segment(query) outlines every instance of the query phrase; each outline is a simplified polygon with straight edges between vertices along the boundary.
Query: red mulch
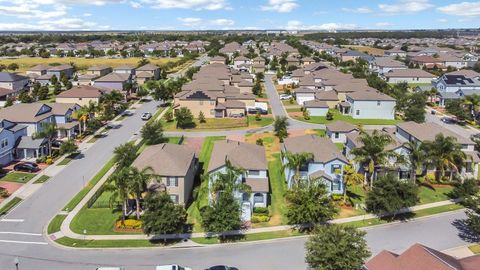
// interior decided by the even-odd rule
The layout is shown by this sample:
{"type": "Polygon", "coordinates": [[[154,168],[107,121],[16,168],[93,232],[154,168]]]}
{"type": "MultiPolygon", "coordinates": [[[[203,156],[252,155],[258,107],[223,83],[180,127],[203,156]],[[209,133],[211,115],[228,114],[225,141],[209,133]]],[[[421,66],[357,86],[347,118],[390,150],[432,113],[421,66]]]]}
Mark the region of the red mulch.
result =
{"type": "MultiPolygon", "coordinates": [[[[21,187],[23,186],[23,184],[14,182],[0,181],[0,187],[4,188],[7,190],[9,194],[12,194],[21,187]]],[[[0,202],[1,202],[5,199],[0,197],[0,202]]]]}

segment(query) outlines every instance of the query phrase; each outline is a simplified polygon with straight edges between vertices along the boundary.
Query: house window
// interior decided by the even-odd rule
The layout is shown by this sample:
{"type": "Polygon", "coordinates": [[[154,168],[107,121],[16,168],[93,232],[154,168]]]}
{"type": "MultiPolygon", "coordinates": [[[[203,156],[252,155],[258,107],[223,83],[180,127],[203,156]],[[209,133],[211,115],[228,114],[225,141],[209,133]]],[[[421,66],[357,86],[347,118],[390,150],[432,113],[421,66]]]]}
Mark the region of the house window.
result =
{"type": "Polygon", "coordinates": [[[1,148],[4,148],[8,146],[8,139],[4,138],[6,139],[3,139],[1,142],[1,146],[0,144],[1,148]]]}
{"type": "Polygon", "coordinates": [[[341,169],[341,165],[337,164],[333,164],[331,167],[331,174],[333,174],[340,170],[341,169]]]}
{"type": "Polygon", "coordinates": [[[169,195],[171,200],[175,203],[178,203],[179,200],[178,195],[172,194],[169,195]]]}
{"type": "Polygon", "coordinates": [[[256,176],[260,175],[260,171],[258,170],[249,170],[248,173],[249,175],[256,176]]]}
{"type": "Polygon", "coordinates": [[[167,186],[173,186],[177,187],[178,185],[178,181],[177,177],[168,177],[167,180],[167,186]]]}
{"type": "Polygon", "coordinates": [[[334,133],[334,138],[337,139],[339,138],[339,133],[337,132],[334,133]]]}
{"type": "Polygon", "coordinates": [[[341,186],[340,181],[333,181],[332,183],[332,187],[331,185],[332,189],[330,190],[335,191],[339,191],[341,186]]]}
{"type": "Polygon", "coordinates": [[[254,196],[254,204],[257,203],[264,203],[264,198],[263,194],[259,193],[255,193],[254,196]]]}
{"type": "Polygon", "coordinates": [[[356,110],[356,115],[360,115],[360,110],[356,110]]]}
{"type": "Polygon", "coordinates": [[[377,101],[377,106],[380,106],[381,105],[381,101],[377,101]]]}

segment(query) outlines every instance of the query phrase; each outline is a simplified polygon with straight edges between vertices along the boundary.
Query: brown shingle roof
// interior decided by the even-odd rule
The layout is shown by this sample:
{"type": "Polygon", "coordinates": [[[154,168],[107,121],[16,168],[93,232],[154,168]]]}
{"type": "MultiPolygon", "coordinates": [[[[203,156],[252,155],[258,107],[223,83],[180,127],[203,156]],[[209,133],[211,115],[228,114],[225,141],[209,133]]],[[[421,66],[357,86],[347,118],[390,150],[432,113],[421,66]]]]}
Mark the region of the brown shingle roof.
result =
{"type": "Polygon", "coordinates": [[[106,65],[94,65],[96,66],[92,66],[87,70],[90,71],[99,71],[107,69],[110,69],[110,67],[106,65]]]}
{"type": "Polygon", "coordinates": [[[34,123],[51,116],[52,114],[51,107],[45,104],[41,103],[19,103],[12,106],[0,109],[0,119],[4,119],[16,123],[20,122],[29,123],[34,123]],[[47,112],[40,114],[39,115],[40,109],[45,106],[48,108],[47,112]]]}
{"type": "Polygon", "coordinates": [[[315,99],[322,101],[339,101],[337,93],[334,91],[320,91],[315,94],[315,99]]]}
{"type": "Polygon", "coordinates": [[[159,69],[159,67],[153,64],[147,64],[142,66],[135,69],[138,71],[154,71],[158,69],[159,69]]]}
{"type": "Polygon", "coordinates": [[[130,74],[120,73],[110,73],[106,75],[95,80],[97,82],[122,82],[126,81],[130,79],[130,74]]]}
{"type": "Polygon", "coordinates": [[[65,91],[64,91],[58,95],[57,94],[57,98],[99,98],[103,95],[103,91],[97,88],[92,86],[88,86],[84,85],[85,86],[77,86],[65,91]]]}
{"type": "Polygon", "coordinates": [[[397,128],[399,128],[403,130],[412,136],[421,141],[431,141],[435,140],[435,136],[438,134],[442,134],[447,137],[450,136],[456,138],[458,143],[463,144],[474,144],[474,142],[469,139],[464,137],[445,128],[435,123],[430,122],[424,123],[418,123],[411,121],[397,124],[397,128]]]}
{"type": "Polygon", "coordinates": [[[435,78],[435,75],[421,69],[396,69],[391,71],[384,74],[385,77],[390,78],[399,77],[401,78],[406,77],[410,77],[429,78],[435,78]]]}
{"type": "Polygon", "coordinates": [[[244,183],[251,187],[253,193],[254,192],[269,192],[269,183],[268,178],[246,178],[244,183]]]}
{"type": "Polygon", "coordinates": [[[213,171],[225,165],[227,160],[235,167],[236,167],[248,170],[267,170],[267,162],[264,148],[261,146],[236,141],[224,140],[215,142],[208,168],[208,172],[213,171]]]}
{"type": "Polygon", "coordinates": [[[331,131],[332,132],[339,132],[343,133],[350,132],[354,130],[358,130],[357,126],[354,125],[343,121],[337,121],[330,123],[326,124],[326,129],[331,131]]]}
{"type": "Polygon", "coordinates": [[[295,153],[312,153],[314,156],[314,162],[325,163],[337,159],[338,159],[346,163],[349,162],[332,141],[326,138],[313,135],[307,135],[303,136],[287,138],[282,145],[282,149],[285,151],[295,153]]]}
{"type": "Polygon", "coordinates": [[[395,99],[394,98],[387,95],[378,91],[368,90],[364,90],[366,91],[359,91],[351,93],[347,93],[346,96],[349,97],[355,101],[355,100],[366,101],[395,101],[395,99]]]}
{"type": "Polygon", "coordinates": [[[304,101],[304,107],[307,108],[327,108],[329,107],[327,103],[325,101],[315,100],[304,101]]]}

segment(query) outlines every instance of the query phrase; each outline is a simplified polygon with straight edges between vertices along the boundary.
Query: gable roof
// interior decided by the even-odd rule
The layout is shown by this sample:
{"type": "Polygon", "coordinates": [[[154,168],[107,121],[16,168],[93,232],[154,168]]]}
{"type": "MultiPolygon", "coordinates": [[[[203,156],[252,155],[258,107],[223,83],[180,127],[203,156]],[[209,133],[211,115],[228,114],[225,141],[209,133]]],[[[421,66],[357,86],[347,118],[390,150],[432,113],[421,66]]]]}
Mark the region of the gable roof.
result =
{"type": "Polygon", "coordinates": [[[448,137],[448,136],[456,138],[458,143],[463,144],[474,144],[474,142],[469,139],[451,131],[435,123],[430,122],[422,123],[417,123],[412,121],[397,124],[397,128],[399,128],[403,130],[418,140],[423,141],[431,141],[435,140],[435,136],[438,134],[442,134],[448,137]]]}
{"type": "Polygon", "coordinates": [[[92,66],[87,70],[90,71],[103,71],[101,70],[112,69],[109,66],[105,65],[94,65],[96,66],[92,66]]]}
{"type": "Polygon", "coordinates": [[[52,115],[52,108],[46,104],[40,103],[18,103],[0,110],[0,119],[5,119],[11,122],[18,123],[18,122],[31,123],[37,122],[46,118],[52,115]],[[41,107],[46,107],[47,111],[40,114],[41,107]]]}
{"type": "Polygon", "coordinates": [[[163,143],[163,144],[154,145],[146,147],[142,153],[138,156],[131,165],[141,170],[147,167],[151,167],[155,174],[162,176],[185,176],[187,173],[195,156],[194,150],[185,145],[163,143]]]}
{"type": "Polygon", "coordinates": [[[135,69],[138,71],[154,71],[158,69],[159,69],[159,67],[153,64],[147,64],[142,66],[135,69]]]}
{"type": "Polygon", "coordinates": [[[383,75],[388,78],[395,77],[402,77],[400,78],[407,77],[411,77],[430,78],[435,78],[435,75],[421,69],[396,69],[388,72],[383,75]]]}
{"type": "Polygon", "coordinates": [[[332,132],[341,132],[345,133],[346,132],[350,132],[356,130],[358,130],[358,127],[352,124],[342,121],[336,121],[334,122],[333,122],[326,124],[326,129],[331,131],[332,132]]]}
{"type": "Polygon", "coordinates": [[[325,163],[337,159],[342,161],[348,164],[348,161],[344,155],[340,151],[332,141],[326,138],[315,135],[306,135],[304,136],[286,138],[283,143],[281,147],[283,151],[295,153],[312,153],[314,157],[314,162],[325,163]]]}
{"type": "Polygon", "coordinates": [[[264,146],[262,146],[235,141],[227,140],[215,141],[208,168],[208,172],[213,171],[225,165],[227,160],[235,167],[250,170],[267,170],[267,163],[264,146]]]}
{"type": "Polygon", "coordinates": [[[355,101],[355,100],[360,101],[395,101],[395,98],[389,96],[385,94],[375,90],[366,90],[362,91],[358,91],[351,93],[347,93],[346,96],[349,97],[355,101]]]}
{"type": "Polygon", "coordinates": [[[337,93],[334,91],[320,91],[315,94],[315,99],[322,101],[339,101],[337,93]]]}
{"type": "Polygon", "coordinates": [[[81,86],[75,86],[68,90],[62,92],[55,98],[100,98],[104,93],[103,91],[97,88],[92,86],[83,85],[81,86]]]}
{"type": "Polygon", "coordinates": [[[16,81],[28,79],[28,77],[22,76],[14,73],[4,72],[0,72],[0,82],[14,82],[16,81]]]}
{"type": "Polygon", "coordinates": [[[106,75],[95,80],[95,82],[122,82],[126,81],[130,79],[130,74],[120,73],[114,73],[114,72],[106,75]]]}

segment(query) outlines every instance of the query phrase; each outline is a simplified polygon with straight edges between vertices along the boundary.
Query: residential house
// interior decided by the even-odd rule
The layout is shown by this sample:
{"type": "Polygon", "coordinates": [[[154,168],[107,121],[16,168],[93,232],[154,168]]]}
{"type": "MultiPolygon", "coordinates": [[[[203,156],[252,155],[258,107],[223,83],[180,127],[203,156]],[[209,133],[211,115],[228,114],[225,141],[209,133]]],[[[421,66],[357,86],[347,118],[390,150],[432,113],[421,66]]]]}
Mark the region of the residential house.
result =
{"type": "Polygon", "coordinates": [[[74,80],[73,85],[92,85],[95,79],[99,77],[98,76],[93,74],[85,74],[77,76],[77,81],[75,81],[74,80]]]}
{"type": "Polygon", "coordinates": [[[329,108],[328,104],[324,101],[320,101],[315,99],[313,100],[305,101],[303,105],[304,110],[308,111],[309,116],[326,116],[328,112],[329,108]]]}
{"type": "Polygon", "coordinates": [[[97,87],[103,87],[108,89],[121,91],[126,90],[126,84],[131,83],[132,75],[127,73],[117,73],[113,72],[106,75],[102,77],[98,78],[93,81],[93,85],[97,87]]]}
{"type": "Polygon", "coordinates": [[[445,74],[433,82],[433,86],[440,92],[446,92],[455,93],[461,90],[477,90],[480,94],[480,76],[472,77],[468,77],[464,75],[445,74]]]}
{"type": "Polygon", "coordinates": [[[0,120],[0,165],[3,166],[7,165],[15,159],[15,154],[16,144],[19,138],[23,136],[27,136],[26,126],[14,123],[7,120],[0,120]]]}
{"type": "Polygon", "coordinates": [[[44,74],[40,76],[39,76],[34,79],[34,81],[40,83],[41,87],[42,86],[48,85],[47,86],[51,84],[51,78],[55,75],[51,74],[44,74]]]}
{"type": "Polygon", "coordinates": [[[402,83],[404,82],[409,83],[430,84],[435,77],[436,79],[435,75],[421,69],[396,69],[383,74],[382,76],[387,82],[392,83],[402,83]]]}
{"type": "Polygon", "coordinates": [[[243,69],[241,68],[249,67],[251,64],[251,60],[248,58],[244,56],[239,56],[233,59],[233,67],[238,70],[243,69]]]}
{"type": "Polygon", "coordinates": [[[73,116],[74,112],[80,109],[80,105],[75,103],[48,103],[47,105],[52,108],[51,112],[54,117],[54,121],[58,129],[57,132],[57,137],[61,139],[62,138],[70,138],[75,137],[78,132],[79,134],[79,122],[73,119],[74,115],[73,116]]]}
{"type": "Polygon", "coordinates": [[[154,172],[151,172],[159,177],[148,184],[147,188],[151,191],[166,191],[170,196],[173,202],[185,205],[189,202],[192,192],[195,176],[198,169],[198,161],[194,150],[185,145],[163,143],[156,145],[152,145],[145,148],[131,165],[140,170],[147,168],[151,168],[154,172]]]}
{"type": "Polygon", "coordinates": [[[104,65],[95,65],[97,66],[93,66],[88,69],[86,74],[88,75],[92,75],[98,77],[100,77],[112,72],[112,68],[108,66],[104,65]]]}
{"type": "MultiPolygon", "coordinates": [[[[159,80],[160,78],[160,69],[157,65],[151,64],[147,64],[137,68],[135,72],[137,78],[138,77],[141,75],[139,73],[151,74],[150,75],[149,79],[155,80],[159,80]]],[[[143,78],[146,78],[146,75],[143,75],[143,78]]]]}
{"type": "Polygon", "coordinates": [[[347,141],[347,135],[353,132],[357,132],[359,131],[358,127],[352,124],[342,121],[337,121],[326,124],[326,135],[335,143],[341,143],[345,144],[347,141]]]}
{"type": "Polygon", "coordinates": [[[443,62],[441,59],[435,58],[431,56],[425,55],[421,55],[423,56],[417,56],[413,57],[410,61],[410,63],[414,65],[418,65],[418,67],[423,69],[425,67],[429,69],[431,69],[435,67],[435,66],[438,68],[444,68],[443,62]]]}
{"type": "Polygon", "coordinates": [[[19,92],[19,91],[27,89],[27,87],[29,83],[29,78],[24,76],[18,75],[14,73],[2,72],[0,72],[0,88],[4,88],[7,89],[12,90],[15,92],[19,92]]]}
{"type": "Polygon", "coordinates": [[[380,74],[388,73],[389,72],[393,70],[400,70],[407,69],[407,66],[402,62],[391,59],[393,58],[385,57],[378,57],[373,60],[373,61],[369,62],[369,69],[380,74]]]}
{"type": "Polygon", "coordinates": [[[407,249],[403,253],[399,254],[384,250],[367,261],[361,270],[422,270],[426,269],[439,270],[477,270],[480,263],[480,255],[475,255],[469,256],[459,259],[451,256],[439,251],[417,243],[407,249]]]}
{"type": "MultiPolygon", "coordinates": [[[[241,169],[245,171],[236,179],[236,183],[243,183],[251,187],[252,193],[243,193],[238,190],[234,190],[234,196],[240,203],[242,207],[242,220],[249,221],[254,207],[267,207],[268,201],[269,186],[268,171],[268,165],[264,147],[262,146],[235,141],[227,140],[215,142],[213,148],[207,171],[210,176],[209,181],[209,189],[211,190],[213,183],[219,179],[216,174],[223,174],[227,172],[227,163],[236,168],[241,169]]],[[[210,194],[209,200],[212,199],[210,194]]]]}
{"type": "Polygon", "coordinates": [[[337,93],[334,91],[320,91],[316,93],[314,98],[317,100],[326,102],[329,108],[332,109],[336,108],[339,102],[339,99],[337,93]]]}
{"type": "Polygon", "coordinates": [[[46,74],[47,70],[51,67],[50,66],[42,64],[40,64],[30,68],[26,71],[26,75],[31,78],[35,78],[42,75],[46,74]]]}
{"type": "Polygon", "coordinates": [[[340,104],[340,109],[343,114],[349,115],[356,119],[395,119],[395,110],[396,100],[389,96],[376,90],[364,90],[346,94],[346,104],[340,104]]]}
{"type": "MultiPolygon", "coordinates": [[[[286,138],[281,145],[281,150],[283,154],[282,164],[286,165],[288,161],[285,156],[286,153],[291,153],[295,154],[304,153],[310,153],[313,155],[313,159],[300,168],[300,180],[320,180],[325,184],[329,193],[338,194],[342,194],[344,189],[342,176],[343,174],[343,167],[348,164],[348,161],[332,141],[327,138],[320,137],[316,135],[307,135],[303,136],[286,138]]],[[[294,184],[295,170],[289,168],[285,166],[284,176],[285,175],[288,187],[291,188],[294,184]]]]}
{"type": "Polygon", "coordinates": [[[226,63],[226,59],[222,56],[215,56],[211,58],[210,57],[209,63],[212,64],[224,64],[226,63]]]}
{"type": "Polygon", "coordinates": [[[315,95],[318,91],[314,89],[305,87],[295,88],[294,90],[297,104],[302,105],[307,101],[311,101],[315,99],[315,95]]]}
{"type": "Polygon", "coordinates": [[[85,106],[92,102],[96,104],[99,104],[101,96],[107,91],[96,87],[83,85],[81,86],[75,86],[68,90],[62,92],[56,96],[55,102],[58,103],[77,104],[81,106],[85,106]]]}
{"type": "Polygon", "coordinates": [[[446,53],[440,53],[438,59],[442,61],[443,67],[451,67],[459,69],[466,68],[468,65],[468,61],[456,56],[452,54],[446,53]]]}
{"type": "Polygon", "coordinates": [[[0,86],[0,107],[4,107],[8,99],[14,96],[15,96],[16,92],[10,89],[2,88],[0,86]]]}
{"type": "Polygon", "coordinates": [[[384,51],[385,56],[394,57],[398,56],[403,58],[407,56],[407,52],[404,51],[397,47],[394,47],[394,48],[387,50],[384,51]]]}
{"type": "Polygon", "coordinates": [[[368,62],[369,61],[371,61],[374,57],[364,53],[358,51],[352,50],[347,50],[347,51],[343,53],[339,53],[339,58],[340,58],[342,62],[351,61],[355,61],[358,59],[362,59],[368,62]]]}
{"type": "Polygon", "coordinates": [[[52,75],[54,75],[60,80],[63,74],[69,79],[73,77],[75,71],[73,66],[65,64],[62,65],[56,66],[55,66],[48,68],[46,74],[52,75]]]}
{"type": "Polygon", "coordinates": [[[135,75],[135,67],[134,67],[130,65],[119,65],[121,66],[114,67],[113,72],[115,73],[124,74],[135,75]]]}

